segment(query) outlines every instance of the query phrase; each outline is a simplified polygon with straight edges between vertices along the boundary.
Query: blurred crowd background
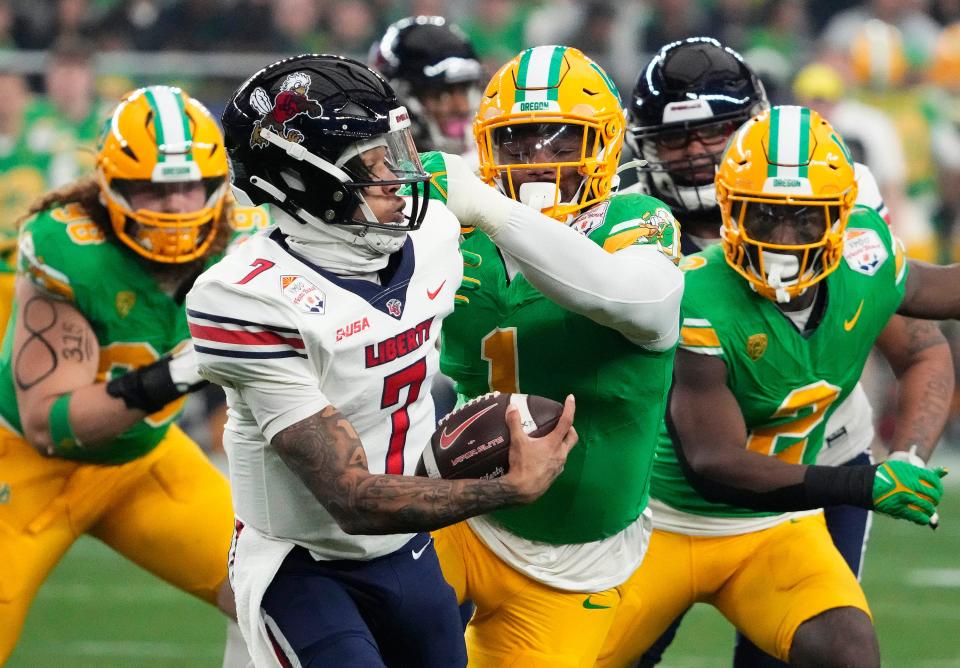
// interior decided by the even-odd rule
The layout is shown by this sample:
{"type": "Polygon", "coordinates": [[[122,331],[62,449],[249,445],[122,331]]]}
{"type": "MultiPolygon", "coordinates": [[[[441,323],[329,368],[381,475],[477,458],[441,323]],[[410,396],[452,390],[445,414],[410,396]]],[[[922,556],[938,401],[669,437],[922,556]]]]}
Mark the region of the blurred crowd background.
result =
{"type": "MultiPolygon", "coordinates": [[[[625,105],[644,64],[661,45],[691,35],[710,35],[741,52],[763,78],[773,104],[800,103],[819,109],[843,135],[857,158],[873,170],[890,211],[892,224],[913,257],[936,262],[960,261],[960,0],[409,0],[91,0],[0,0],[0,250],[13,246],[17,220],[33,198],[92,169],[94,144],[112,103],[128,90],[147,83],[181,85],[218,115],[229,94],[253,71],[283,56],[306,52],[331,52],[366,60],[370,48],[392,21],[413,14],[441,14],[466,31],[489,73],[527,46],[555,43],[578,47],[601,64],[618,84],[625,105]]],[[[185,425],[205,448],[218,449],[222,415],[214,390],[206,401],[191,400],[185,425]]],[[[889,434],[894,397],[888,370],[874,364],[868,379],[882,434],[889,434]]],[[[952,420],[946,441],[960,444],[960,419],[952,420]]],[[[945,325],[960,360],[960,333],[945,325]]]]}

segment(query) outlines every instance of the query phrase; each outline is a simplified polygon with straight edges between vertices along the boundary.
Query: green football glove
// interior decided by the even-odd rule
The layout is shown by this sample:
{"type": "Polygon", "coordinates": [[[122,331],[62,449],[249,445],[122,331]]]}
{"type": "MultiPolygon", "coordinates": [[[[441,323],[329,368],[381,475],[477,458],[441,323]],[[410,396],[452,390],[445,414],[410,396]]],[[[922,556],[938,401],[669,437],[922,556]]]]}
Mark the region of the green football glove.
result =
{"type": "Polygon", "coordinates": [[[905,519],[924,526],[931,524],[931,518],[936,517],[936,506],[942,497],[943,489],[940,479],[947,474],[947,470],[942,467],[932,471],[903,461],[888,461],[876,467],[873,485],[873,506],[875,510],[899,519],[905,519]]]}

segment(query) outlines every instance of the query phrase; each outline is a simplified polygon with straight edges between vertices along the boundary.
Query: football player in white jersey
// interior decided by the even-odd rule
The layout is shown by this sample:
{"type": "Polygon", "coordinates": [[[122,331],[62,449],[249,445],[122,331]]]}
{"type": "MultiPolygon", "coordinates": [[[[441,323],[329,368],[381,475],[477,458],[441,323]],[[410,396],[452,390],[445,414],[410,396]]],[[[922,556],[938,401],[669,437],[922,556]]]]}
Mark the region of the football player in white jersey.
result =
{"type": "Polygon", "coordinates": [[[435,426],[429,385],[438,367],[439,326],[450,311],[462,276],[458,221],[439,200],[427,209],[430,175],[424,172],[411,137],[409,117],[387,82],[361,63],[336,56],[305,55],[280,61],[256,73],[232,96],[223,116],[235,190],[256,204],[269,204],[277,226],[256,236],[201,277],[187,299],[188,317],[203,375],[225,387],[230,411],[225,436],[237,521],[230,563],[241,628],[256,665],[456,666],[467,662],[454,593],[443,579],[428,530],[501,507],[529,502],[540,496],[560,472],[577,433],[572,429],[573,401],[569,397],[557,429],[541,440],[524,437],[516,412],[507,413],[512,436],[510,472],[496,480],[435,480],[410,476],[435,426]]]}
{"type": "MultiPolygon", "coordinates": [[[[731,134],[746,119],[769,106],[762,82],[737,53],[711,38],[695,37],[665,45],[641,71],[628,106],[628,144],[640,164],[637,169],[638,183],[620,191],[638,190],[652,193],[670,204],[683,224],[682,251],[685,256],[720,242],[720,215],[714,182],[715,168],[731,134]]],[[[954,385],[949,349],[937,323],[894,315],[876,343],[898,376],[900,390],[897,425],[889,457],[923,466],[936,445],[936,436],[942,429],[950,392],[941,391],[954,385]]],[[[824,446],[816,463],[835,466],[871,464],[870,446],[874,438],[872,409],[860,383],[828,420],[824,446]]],[[[846,505],[825,509],[825,517],[834,543],[854,573],[859,577],[871,522],[870,510],[846,505]]],[[[857,205],[874,209],[889,223],[888,214],[874,177],[864,164],[854,163],[858,188],[857,205]]],[[[776,666],[784,665],[759,650],[743,636],[738,636],[735,665],[776,666]]],[[[678,621],[644,655],[641,666],[656,665],[677,630],[678,621]]],[[[653,500],[655,527],[671,530],[669,508],[653,500]]]]}

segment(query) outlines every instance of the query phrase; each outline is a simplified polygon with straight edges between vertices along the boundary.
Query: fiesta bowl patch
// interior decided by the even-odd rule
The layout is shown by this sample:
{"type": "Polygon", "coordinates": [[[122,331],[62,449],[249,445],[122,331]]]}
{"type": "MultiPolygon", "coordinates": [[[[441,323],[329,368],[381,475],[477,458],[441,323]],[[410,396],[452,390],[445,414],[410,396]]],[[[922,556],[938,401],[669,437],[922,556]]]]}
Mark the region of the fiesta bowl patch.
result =
{"type": "Polygon", "coordinates": [[[282,275],[281,280],[282,294],[295,306],[305,312],[310,313],[323,314],[325,309],[325,294],[322,290],[302,276],[290,275],[282,275]]]}
{"type": "Polygon", "coordinates": [[[888,258],[890,254],[875,230],[867,229],[847,229],[845,236],[843,255],[845,260],[850,268],[857,272],[870,276],[874,275],[888,258]]]}

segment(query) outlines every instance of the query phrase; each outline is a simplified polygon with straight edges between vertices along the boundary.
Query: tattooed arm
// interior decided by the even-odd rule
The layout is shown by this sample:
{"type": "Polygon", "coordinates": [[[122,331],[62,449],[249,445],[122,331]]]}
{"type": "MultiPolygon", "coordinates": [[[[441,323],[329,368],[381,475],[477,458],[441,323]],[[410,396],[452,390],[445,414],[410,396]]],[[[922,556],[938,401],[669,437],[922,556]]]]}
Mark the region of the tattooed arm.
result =
{"type": "Polygon", "coordinates": [[[18,312],[15,323],[12,360],[15,388],[21,421],[26,439],[43,454],[54,454],[50,423],[51,407],[60,396],[71,392],[68,414],[74,437],[86,447],[91,448],[122,433],[145,416],[145,411],[127,409],[123,401],[107,394],[106,385],[95,381],[99,360],[99,349],[95,334],[86,318],[71,304],[51,297],[23,277],[17,279],[16,294],[18,312]]]}
{"type": "Polygon", "coordinates": [[[936,322],[893,316],[875,343],[890,364],[898,380],[897,418],[890,451],[907,451],[913,445],[917,445],[917,453],[924,461],[928,460],[937,444],[949,413],[954,387],[953,363],[948,344],[936,322]]]}
{"type": "Polygon", "coordinates": [[[384,534],[431,530],[502,507],[531,502],[543,494],[562,469],[568,452],[578,440],[572,425],[574,408],[572,396],[566,402],[563,415],[554,431],[542,438],[533,439],[523,433],[516,409],[508,410],[507,420],[511,433],[510,470],[504,477],[492,480],[447,480],[369,473],[364,448],[356,432],[345,416],[332,406],[278,432],[270,442],[283,459],[346,532],[352,534],[384,534]]]}

